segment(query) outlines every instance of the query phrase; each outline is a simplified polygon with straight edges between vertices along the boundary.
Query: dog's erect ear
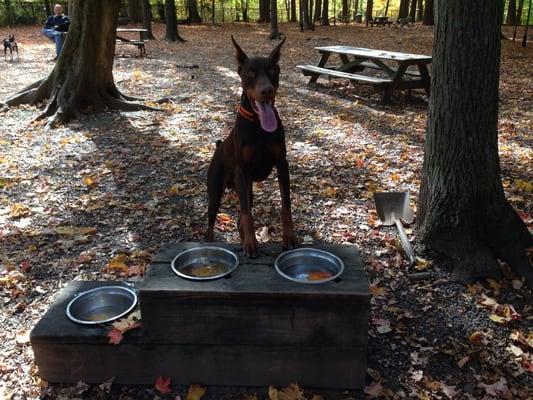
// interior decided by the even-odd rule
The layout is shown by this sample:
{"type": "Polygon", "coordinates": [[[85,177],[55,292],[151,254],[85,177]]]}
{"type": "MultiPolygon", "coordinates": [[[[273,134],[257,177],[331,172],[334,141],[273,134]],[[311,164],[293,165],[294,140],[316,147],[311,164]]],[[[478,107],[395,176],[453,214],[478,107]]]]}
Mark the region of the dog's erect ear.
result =
{"type": "Polygon", "coordinates": [[[232,34],[231,39],[236,49],[236,57],[240,68],[248,59],[248,57],[237,43],[232,34]]]}
{"type": "Polygon", "coordinates": [[[269,56],[269,57],[275,65],[276,64],[279,62],[280,56],[280,50],[286,39],[286,36],[272,51],[269,56]]]}

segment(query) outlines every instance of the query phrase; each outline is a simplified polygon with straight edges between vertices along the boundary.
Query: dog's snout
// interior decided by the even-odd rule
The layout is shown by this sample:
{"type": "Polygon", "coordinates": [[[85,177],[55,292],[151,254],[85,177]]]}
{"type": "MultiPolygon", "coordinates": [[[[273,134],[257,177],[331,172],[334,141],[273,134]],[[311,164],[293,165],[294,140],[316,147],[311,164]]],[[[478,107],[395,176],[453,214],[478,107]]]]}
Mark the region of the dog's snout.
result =
{"type": "Polygon", "coordinates": [[[266,85],[261,88],[260,93],[263,96],[271,96],[273,93],[274,89],[272,85],[266,85]]]}

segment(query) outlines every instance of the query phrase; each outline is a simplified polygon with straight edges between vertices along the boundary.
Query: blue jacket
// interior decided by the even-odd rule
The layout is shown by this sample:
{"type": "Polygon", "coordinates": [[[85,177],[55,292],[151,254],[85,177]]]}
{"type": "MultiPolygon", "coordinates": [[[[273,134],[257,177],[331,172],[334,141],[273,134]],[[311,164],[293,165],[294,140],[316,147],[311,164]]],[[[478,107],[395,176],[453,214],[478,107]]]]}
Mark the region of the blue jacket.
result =
{"type": "Polygon", "coordinates": [[[64,15],[62,16],[50,15],[52,16],[49,16],[45,24],[44,28],[47,29],[55,29],[56,31],[63,32],[67,32],[69,27],[70,21],[69,17],[64,15]]]}

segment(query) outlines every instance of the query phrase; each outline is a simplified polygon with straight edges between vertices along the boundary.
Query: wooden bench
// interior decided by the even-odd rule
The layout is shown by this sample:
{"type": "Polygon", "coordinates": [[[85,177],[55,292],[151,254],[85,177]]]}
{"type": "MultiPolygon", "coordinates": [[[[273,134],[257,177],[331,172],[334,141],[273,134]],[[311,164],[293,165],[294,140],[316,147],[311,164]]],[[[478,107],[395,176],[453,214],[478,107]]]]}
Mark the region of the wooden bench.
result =
{"type": "Polygon", "coordinates": [[[141,56],[145,56],[146,54],[145,45],[146,41],[133,41],[117,40],[116,43],[117,45],[121,44],[132,45],[137,46],[137,47],[139,50],[141,56]]]}
{"type": "Polygon", "coordinates": [[[363,84],[369,84],[381,86],[386,85],[392,84],[392,79],[386,79],[382,78],[363,75],[340,71],[329,68],[319,67],[312,65],[298,65],[295,67],[304,71],[304,76],[317,75],[324,75],[347,79],[354,81],[357,81],[363,84]]]}

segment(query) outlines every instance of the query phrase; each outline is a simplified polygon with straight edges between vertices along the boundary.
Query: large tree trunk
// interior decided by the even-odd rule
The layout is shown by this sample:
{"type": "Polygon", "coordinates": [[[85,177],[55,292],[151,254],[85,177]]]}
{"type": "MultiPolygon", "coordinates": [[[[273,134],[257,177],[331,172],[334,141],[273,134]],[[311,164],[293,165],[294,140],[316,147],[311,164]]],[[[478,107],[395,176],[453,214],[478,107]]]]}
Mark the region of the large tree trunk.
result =
{"type": "Polygon", "coordinates": [[[348,20],[349,15],[348,4],[348,0],[342,0],[342,18],[344,22],[347,22],[348,20]]]}
{"type": "Polygon", "coordinates": [[[201,23],[202,21],[198,11],[198,5],[197,0],[187,0],[188,16],[189,23],[201,23]]]}
{"type": "Polygon", "coordinates": [[[259,0],[259,2],[260,10],[259,8],[260,13],[258,22],[263,23],[269,22],[270,16],[270,0],[259,0]]]}
{"type": "Polygon", "coordinates": [[[423,24],[426,25],[433,26],[434,24],[434,0],[426,0],[424,9],[423,24]]]}
{"type": "Polygon", "coordinates": [[[128,15],[130,22],[139,23],[143,21],[143,17],[141,9],[141,1],[143,0],[128,0],[127,5],[128,15]]]}
{"type": "Polygon", "coordinates": [[[372,19],[373,7],[373,0],[367,0],[366,9],[366,15],[365,20],[366,18],[366,26],[368,26],[369,20],[372,19]]]}
{"type": "Polygon", "coordinates": [[[150,2],[149,0],[142,0],[143,27],[148,31],[144,34],[146,39],[153,40],[155,39],[152,29],[152,18],[150,2]]]}
{"type": "Polygon", "coordinates": [[[502,186],[497,137],[501,10],[503,6],[501,1],[469,0],[438,0],[437,18],[433,44],[432,80],[422,178],[418,206],[418,216],[421,238],[427,246],[450,260],[455,277],[465,282],[488,277],[497,278],[502,274],[497,259],[505,262],[518,274],[525,277],[528,286],[533,288],[533,270],[526,253],[526,246],[533,246],[533,237],[517,214],[506,200],[502,186]]]}
{"type": "Polygon", "coordinates": [[[309,8],[308,10],[309,5],[309,1],[307,0],[300,0],[300,10],[301,26],[303,30],[311,28],[310,27],[310,21],[309,8]]]}
{"type": "Polygon", "coordinates": [[[329,24],[329,0],[323,0],[322,3],[323,8],[322,11],[322,15],[321,24],[324,26],[328,26],[329,24]]]}
{"type": "Polygon", "coordinates": [[[417,22],[421,22],[423,20],[424,4],[423,0],[418,0],[418,7],[416,16],[416,20],[417,22]]]}
{"type": "Polygon", "coordinates": [[[186,41],[178,34],[177,20],[175,2],[174,0],[165,0],[165,23],[166,27],[165,34],[165,40],[171,42],[175,42],[177,41],[182,42],[186,41]]]}
{"type": "Polygon", "coordinates": [[[416,18],[416,14],[417,2],[419,0],[411,0],[411,5],[410,9],[409,16],[411,22],[415,22],[416,18]]]}
{"type": "Polygon", "coordinates": [[[516,20],[517,16],[516,11],[516,0],[509,0],[508,8],[507,12],[506,23],[510,25],[516,25],[516,20]]]}
{"type": "Polygon", "coordinates": [[[277,0],[270,0],[270,33],[269,38],[272,39],[279,39],[280,37],[280,33],[278,29],[278,21],[277,4],[277,0]]]}
{"type": "Polygon", "coordinates": [[[316,0],[315,4],[314,13],[314,21],[319,21],[321,16],[322,6],[322,0],[316,0]]]}
{"type": "Polygon", "coordinates": [[[71,25],[62,50],[54,68],[47,78],[37,81],[6,101],[4,105],[13,106],[24,104],[36,104],[48,100],[45,110],[36,119],[49,118],[47,126],[52,127],[78,117],[83,113],[91,111],[102,111],[105,107],[127,111],[146,110],[156,110],[153,108],[132,102],[133,98],[121,94],[115,85],[112,72],[115,47],[115,36],[120,0],[71,0],[70,14],[71,25]],[[105,9],[105,13],[100,12],[105,9]]]}
{"type": "Polygon", "coordinates": [[[297,22],[296,4],[296,0],[291,0],[290,20],[290,22],[297,22]]]}
{"type": "Polygon", "coordinates": [[[402,19],[407,17],[409,12],[409,0],[401,0],[400,3],[399,11],[398,15],[398,19],[402,19]]]}

